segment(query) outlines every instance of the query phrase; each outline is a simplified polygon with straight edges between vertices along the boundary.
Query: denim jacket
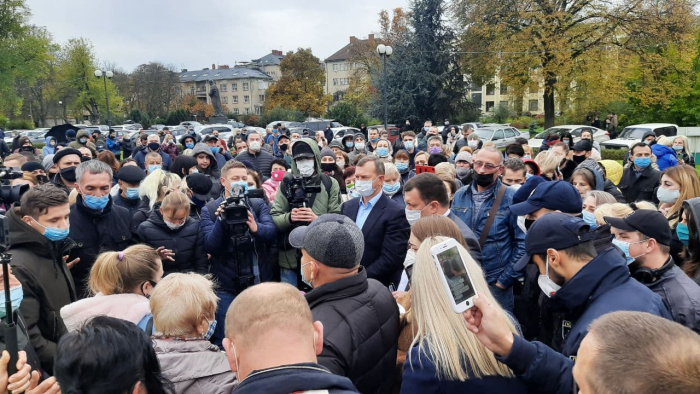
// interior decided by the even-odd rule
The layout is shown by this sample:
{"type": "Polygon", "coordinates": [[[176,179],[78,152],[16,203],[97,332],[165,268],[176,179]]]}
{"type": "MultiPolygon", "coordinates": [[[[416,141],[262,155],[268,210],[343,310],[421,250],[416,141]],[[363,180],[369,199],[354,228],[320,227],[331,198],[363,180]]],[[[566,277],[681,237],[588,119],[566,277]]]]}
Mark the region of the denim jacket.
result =
{"type": "MultiPolygon", "coordinates": [[[[489,284],[501,283],[506,288],[510,287],[521,275],[513,270],[513,266],[525,252],[524,245],[525,235],[517,224],[517,216],[511,213],[509,207],[512,203],[515,190],[511,188],[507,188],[482,250],[482,266],[486,279],[489,284]]],[[[480,238],[488,216],[496,197],[497,192],[501,185],[501,180],[496,180],[493,195],[482,204],[479,212],[474,212],[474,204],[472,200],[473,189],[471,184],[459,189],[454,197],[451,209],[457,217],[469,226],[473,223],[473,214],[479,215],[475,225],[472,229],[478,239],[480,238]]]]}

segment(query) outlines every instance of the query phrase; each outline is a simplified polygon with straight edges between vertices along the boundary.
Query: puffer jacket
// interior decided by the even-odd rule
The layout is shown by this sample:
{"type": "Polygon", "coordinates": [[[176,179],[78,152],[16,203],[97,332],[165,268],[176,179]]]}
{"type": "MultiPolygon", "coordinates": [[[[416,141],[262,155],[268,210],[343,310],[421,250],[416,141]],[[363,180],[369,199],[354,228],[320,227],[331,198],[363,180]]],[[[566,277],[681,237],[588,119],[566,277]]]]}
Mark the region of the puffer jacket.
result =
{"type": "Polygon", "coordinates": [[[70,332],[79,330],[81,326],[95,316],[104,315],[129,321],[137,325],[145,316],[150,315],[150,306],[149,299],[142,295],[130,293],[128,294],[119,294],[105,295],[98,293],[93,297],[82,299],[65,306],[60,310],[60,314],[65,324],[67,331],[70,332]]]}
{"type": "Polygon", "coordinates": [[[12,255],[12,271],[22,285],[24,297],[19,309],[23,316],[30,341],[45,371],[52,371],[57,342],[67,330],[60,316],[60,309],[78,299],[72,276],[62,257],[67,254],[76,244],[69,237],[62,241],[52,242],[21,220],[17,208],[12,208],[7,214],[12,245],[9,251],[12,255]]]}
{"type": "Polygon", "coordinates": [[[672,167],[678,165],[678,161],[676,153],[673,149],[667,146],[659,144],[655,144],[651,146],[652,152],[657,158],[657,164],[660,171],[664,171],[667,168],[672,167]]]}
{"type": "Polygon", "coordinates": [[[109,151],[113,153],[117,158],[119,160],[121,153],[121,142],[117,140],[116,136],[113,138],[107,138],[106,140],[106,144],[109,151]]]}
{"type": "Polygon", "coordinates": [[[90,149],[92,153],[93,157],[96,157],[96,153],[95,146],[90,140],[90,136],[88,135],[87,131],[83,130],[79,130],[76,135],[76,139],[74,141],[70,142],[69,147],[74,149],[78,149],[82,147],[86,147],[90,149]],[[87,142],[84,144],[82,144],[78,141],[83,137],[87,138],[87,142]]]}
{"type": "Polygon", "coordinates": [[[153,209],[147,220],[139,225],[137,232],[139,240],[155,248],[163,246],[173,251],[175,261],[162,260],[164,275],[176,272],[196,272],[202,274],[208,273],[208,264],[207,257],[204,251],[204,235],[200,230],[199,220],[189,217],[181,228],[174,230],[170,229],[165,223],[159,209],[153,209]]]}
{"type": "Polygon", "coordinates": [[[302,394],[306,393],[331,394],[352,394],[358,392],[349,379],[335,375],[322,366],[311,362],[283,365],[260,370],[255,370],[242,381],[236,389],[235,394],[287,394],[291,393],[302,394]]]}
{"type": "MultiPolygon", "coordinates": [[[[201,143],[197,143],[193,149],[192,156],[196,158],[199,154],[204,153],[208,155],[210,159],[210,164],[208,168],[204,169],[198,168],[199,172],[205,174],[212,182],[212,188],[210,192],[211,199],[215,199],[219,198],[222,192],[222,188],[220,180],[221,175],[220,170],[223,165],[220,166],[219,160],[217,158],[211,151],[208,145],[201,143]]],[[[222,157],[222,160],[226,161],[222,157]]]]}
{"type": "Polygon", "coordinates": [[[271,178],[270,178],[263,183],[262,187],[265,192],[267,196],[269,201],[274,201],[276,196],[276,194],[280,184],[280,181],[276,181],[271,178]]]}
{"type": "MultiPolygon", "coordinates": [[[[509,288],[521,275],[513,270],[513,266],[525,252],[524,245],[525,235],[517,224],[517,216],[511,213],[509,207],[512,203],[515,190],[511,188],[507,188],[497,212],[496,217],[491,227],[482,251],[482,265],[486,279],[489,284],[501,283],[504,287],[509,288]]],[[[476,189],[475,182],[458,190],[454,197],[451,209],[467,226],[473,230],[476,238],[480,239],[488,215],[495,201],[497,191],[502,185],[501,181],[497,180],[488,192],[490,195],[480,208],[479,212],[474,211],[473,195],[476,189]]]]}
{"type": "Polygon", "coordinates": [[[176,394],[230,394],[237,384],[236,374],[231,371],[225,353],[220,351],[218,347],[206,340],[191,340],[185,341],[174,339],[168,339],[154,338],[153,342],[155,351],[159,361],[163,375],[174,383],[176,394]]]}
{"type": "Polygon", "coordinates": [[[666,264],[671,264],[672,267],[651,283],[645,284],[648,288],[661,297],[672,316],[674,321],[700,334],[700,287],[677,266],[673,262],[670,257],[666,264]]]}
{"type": "Polygon", "coordinates": [[[276,158],[264,149],[262,149],[258,153],[252,154],[248,151],[244,151],[240,153],[236,156],[236,160],[241,161],[248,161],[253,164],[255,171],[259,173],[264,179],[268,179],[271,175],[271,171],[272,161],[276,158]]]}
{"type": "Polygon", "coordinates": [[[398,305],[387,288],[376,280],[368,279],[364,267],[360,267],[359,273],[316,288],[305,295],[311,309],[314,321],[320,321],[328,329],[324,334],[323,352],[318,356],[318,362],[335,374],[348,377],[361,393],[390,393],[393,382],[391,377],[395,367],[398,339],[400,334],[398,305]]]}
{"type": "MultiPolygon", "coordinates": [[[[291,208],[288,200],[285,194],[287,187],[286,183],[292,179],[294,175],[298,176],[299,172],[296,165],[296,160],[291,163],[292,172],[286,174],[279,188],[271,210],[271,215],[279,233],[279,266],[288,269],[295,269],[297,266],[297,250],[289,245],[288,240],[289,233],[297,226],[291,220],[291,208]]],[[[322,172],[320,158],[320,152],[317,144],[308,138],[303,138],[295,143],[305,143],[309,145],[315,154],[316,169],[314,174],[310,177],[305,179],[305,184],[310,186],[315,185],[321,187],[321,192],[314,195],[310,195],[309,199],[313,198],[312,211],[318,216],[327,213],[340,213],[341,197],[340,188],[336,180],[328,176],[331,185],[330,190],[326,190],[320,175],[322,172]]]]}
{"type": "Polygon", "coordinates": [[[165,153],[174,161],[177,157],[179,153],[179,150],[177,145],[176,145],[173,140],[173,144],[162,144],[161,146],[161,150],[165,153]]]}

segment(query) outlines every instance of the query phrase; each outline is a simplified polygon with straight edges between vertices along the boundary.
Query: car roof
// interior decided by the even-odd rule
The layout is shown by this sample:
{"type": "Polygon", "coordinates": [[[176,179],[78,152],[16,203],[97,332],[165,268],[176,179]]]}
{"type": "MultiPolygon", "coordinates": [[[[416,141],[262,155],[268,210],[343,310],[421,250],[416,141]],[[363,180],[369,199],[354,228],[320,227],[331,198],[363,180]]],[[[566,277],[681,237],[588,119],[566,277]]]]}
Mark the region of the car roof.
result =
{"type": "Polygon", "coordinates": [[[661,123],[650,123],[646,124],[640,124],[627,126],[627,127],[638,128],[650,128],[667,127],[672,126],[677,128],[679,127],[675,124],[661,123]]]}

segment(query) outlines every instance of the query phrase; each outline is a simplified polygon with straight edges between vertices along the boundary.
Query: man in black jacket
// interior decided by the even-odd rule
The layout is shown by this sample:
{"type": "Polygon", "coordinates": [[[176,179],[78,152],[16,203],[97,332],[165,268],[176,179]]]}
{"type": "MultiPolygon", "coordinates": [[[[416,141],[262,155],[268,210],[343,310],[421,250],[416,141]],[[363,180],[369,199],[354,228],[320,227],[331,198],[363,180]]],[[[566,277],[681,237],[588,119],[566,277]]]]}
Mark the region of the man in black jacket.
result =
{"type": "Polygon", "coordinates": [[[389,379],[395,367],[399,331],[399,313],[397,304],[388,290],[379,282],[368,278],[365,269],[361,265],[365,242],[362,232],[353,221],[343,215],[327,214],[321,216],[310,225],[298,227],[290,233],[289,241],[292,246],[302,250],[301,269],[302,280],[314,289],[305,295],[314,318],[329,329],[324,338],[322,351],[318,362],[337,375],[349,377],[361,393],[389,393],[394,379],[389,379]]]}
{"type": "Polygon", "coordinates": [[[642,141],[633,145],[630,150],[630,159],[633,163],[629,163],[624,170],[623,175],[618,187],[623,194],[627,203],[642,201],[651,201],[655,196],[654,190],[659,184],[660,177],[661,173],[653,167],[651,163],[652,151],[650,147],[642,141]]]}
{"type": "Polygon", "coordinates": [[[252,163],[256,172],[257,172],[264,178],[263,180],[270,178],[271,172],[272,160],[274,160],[274,156],[262,148],[262,136],[256,131],[250,131],[246,142],[248,147],[247,151],[239,153],[236,157],[236,160],[241,161],[246,160],[252,163]]]}
{"type": "Polygon", "coordinates": [[[90,270],[99,254],[106,251],[120,251],[124,249],[131,243],[132,235],[130,229],[131,217],[127,209],[114,204],[110,195],[110,190],[112,186],[112,170],[108,165],[97,160],[90,160],[79,165],[76,170],[76,180],[75,187],[79,194],[75,203],[70,210],[70,236],[78,245],[71,251],[70,259],[80,258],[80,261],[70,270],[80,298],[87,296],[87,281],[90,270]]]}
{"type": "Polygon", "coordinates": [[[139,195],[139,187],[141,182],[146,177],[146,173],[139,167],[134,165],[129,165],[121,168],[116,177],[118,179],[119,193],[113,197],[113,204],[127,209],[131,218],[137,212],[141,204],[141,199],[139,195]]]}
{"type": "Polygon", "coordinates": [[[52,372],[57,341],[67,331],[60,316],[60,308],[78,300],[72,277],[64,257],[76,245],[68,236],[70,210],[67,194],[51,185],[40,185],[29,190],[22,196],[21,205],[8,211],[13,273],[22,284],[23,300],[20,306],[20,311],[24,318],[30,341],[38,356],[44,371],[52,372]]]}
{"type": "Polygon", "coordinates": [[[68,194],[72,191],[76,180],[75,173],[76,168],[81,162],[81,152],[72,148],[63,148],[56,153],[53,157],[53,163],[58,166],[58,173],[52,177],[51,183],[68,194]]]}

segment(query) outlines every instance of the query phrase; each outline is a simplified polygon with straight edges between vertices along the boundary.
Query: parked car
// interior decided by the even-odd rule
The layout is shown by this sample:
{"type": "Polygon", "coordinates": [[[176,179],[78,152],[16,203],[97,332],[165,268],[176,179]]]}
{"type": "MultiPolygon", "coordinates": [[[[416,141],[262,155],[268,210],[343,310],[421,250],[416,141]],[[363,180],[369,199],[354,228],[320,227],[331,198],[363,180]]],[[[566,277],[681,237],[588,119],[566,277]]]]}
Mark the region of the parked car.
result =
{"type": "Polygon", "coordinates": [[[226,123],[228,124],[235,128],[240,128],[238,129],[245,127],[245,124],[241,122],[236,121],[236,120],[231,119],[226,123]]]}
{"type": "Polygon", "coordinates": [[[521,137],[526,138],[530,135],[525,132],[521,132],[517,129],[509,126],[501,126],[499,127],[487,127],[476,129],[475,132],[484,143],[491,141],[494,143],[497,148],[503,148],[510,144],[515,142],[515,139],[521,137]]]}
{"type": "Polygon", "coordinates": [[[649,131],[654,131],[657,137],[662,136],[672,137],[678,135],[678,126],[674,124],[653,123],[655,124],[642,124],[625,127],[618,138],[601,143],[601,149],[616,149],[627,150],[636,143],[641,141],[644,134],[649,131]]]}
{"type": "Polygon", "coordinates": [[[25,131],[20,133],[20,136],[25,136],[29,137],[31,142],[34,143],[38,143],[45,142],[45,137],[44,137],[46,133],[49,129],[35,129],[37,130],[25,131]]]}
{"type": "MultiPolygon", "coordinates": [[[[321,131],[325,130],[328,124],[330,124],[332,129],[337,128],[343,127],[343,125],[333,120],[311,120],[313,121],[302,122],[298,127],[309,129],[309,131],[321,131]]],[[[291,129],[290,125],[286,127],[291,129]]]]}
{"type": "Polygon", "coordinates": [[[469,126],[474,130],[485,127],[485,126],[483,123],[479,122],[469,122],[458,125],[460,126],[460,130],[465,126],[469,126]]]}
{"type": "Polygon", "coordinates": [[[215,124],[211,125],[205,125],[199,128],[195,128],[195,132],[203,136],[211,134],[215,130],[219,131],[219,133],[229,132],[233,132],[233,126],[226,124],[215,124]]]}
{"type": "Polygon", "coordinates": [[[194,127],[198,126],[202,126],[203,125],[199,122],[193,121],[185,121],[180,123],[180,126],[188,127],[189,128],[190,126],[194,127]]]}
{"type": "Polygon", "coordinates": [[[297,127],[299,127],[301,123],[300,122],[288,121],[274,121],[266,125],[266,128],[270,128],[271,129],[278,123],[286,126],[286,128],[297,127]]]}
{"type": "Polygon", "coordinates": [[[8,146],[9,147],[14,139],[17,135],[19,132],[15,130],[7,131],[6,129],[5,134],[4,141],[8,146]]]}
{"type": "Polygon", "coordinates": [[[349,127],[340,127],[338,128],[332,128],[333,134],[333,140],[341,141],[343,137],[347,134],[351,134],[353,135],[359,133],[360,133],[360,129],[349,127]]]}
{"type": "Polygon", "coordinates": [[[528,145],[533,148],[540,148],[543,140],[554,134],[559,134],[560,139],[567,133],[571,133],[574,139],[574,143],[579,141],[582,131],[592,131],[594,141],[600,143],[610,140],[609,134],[607,131],[590,126],[576,125],[562,125],[558,126],[552,127],[538,134],[533,138],[528,140],[528,145]]]}
{"type": "Polygon", "coordinates": [[[109,126],[105,125],[95,125],[93,126],[88,126],[84,129],[89,133],[87,134],[92,134],[95,130],[99,131],[102,135],[107,135],[109,131],[109,126]]]}
{"type": "Polygon", "coordinates": [[[143,128],[144,127],[140,124],[125,124],[121,125],[113,126],[112,128],[116,130],[119,128],[126,130],[137,131],[143,128]]]}

